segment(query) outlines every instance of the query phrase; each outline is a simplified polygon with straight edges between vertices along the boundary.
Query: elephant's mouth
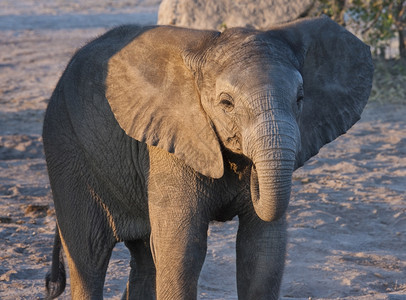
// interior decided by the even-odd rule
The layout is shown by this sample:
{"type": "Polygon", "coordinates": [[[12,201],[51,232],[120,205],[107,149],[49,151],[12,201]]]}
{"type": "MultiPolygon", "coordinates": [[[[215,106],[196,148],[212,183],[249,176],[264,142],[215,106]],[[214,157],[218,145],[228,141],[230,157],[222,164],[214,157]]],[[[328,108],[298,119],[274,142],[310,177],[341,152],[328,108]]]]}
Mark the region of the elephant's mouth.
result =
{"type": "Polygon", "coordinates": [[[229,149],[236,153],[241,154],[242,152],[241,139],[241,135],[237,134],[235,134],[231,137],[229,137],[226,139],[225,146],[229,149]]]}
{"type": "Polygon", "coordinates": [[[256,166],[253,162],[251,169],[250,184],[252,202],[253,202],[255,208],[255,206],[260,198],[259,189],[258,174],[256,168],[256,166]]]}

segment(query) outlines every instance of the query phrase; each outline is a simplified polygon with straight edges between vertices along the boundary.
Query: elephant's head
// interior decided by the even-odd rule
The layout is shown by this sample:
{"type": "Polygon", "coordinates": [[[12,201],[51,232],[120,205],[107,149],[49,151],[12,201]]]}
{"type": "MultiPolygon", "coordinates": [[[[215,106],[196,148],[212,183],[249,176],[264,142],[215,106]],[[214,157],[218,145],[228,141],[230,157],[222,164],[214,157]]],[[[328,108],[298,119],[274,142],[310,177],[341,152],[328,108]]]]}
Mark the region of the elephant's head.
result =
{"type": "Polygon", "coordinates": [[[118,122],[128,135],[138,140],[171,152],[199,173],[214,178],[223,177],[224,165],[221,150],[222,145],[234,152],[247,156],[253,163],[251,174],[251,195],[256,212],[263,221],[274,221],[283,215],[288,205],[290,195],[292,172],[319,151],[321,147],[347,131],[359,118],[368,98],[371,87],[373,69],[369,48],[349,32],[326,17],[287,24],[264,32],[244,29],[229,29],[222,33],[211,31],[201,31],[172,27],[154,27],[144,31],[134,40],[110,59],[106,81],[106,96],[118,122]]]}

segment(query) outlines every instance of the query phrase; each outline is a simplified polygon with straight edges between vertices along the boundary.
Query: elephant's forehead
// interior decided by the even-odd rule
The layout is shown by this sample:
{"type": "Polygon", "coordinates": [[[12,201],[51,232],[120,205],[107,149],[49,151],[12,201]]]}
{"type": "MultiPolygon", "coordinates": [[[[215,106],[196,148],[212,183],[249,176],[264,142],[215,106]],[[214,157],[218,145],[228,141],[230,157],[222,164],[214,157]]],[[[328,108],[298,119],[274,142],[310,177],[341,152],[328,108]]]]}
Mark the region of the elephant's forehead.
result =
{"type": "Polygon", "coordinates": [[[224,31],[208,55],[208,61],[214,63],[219,68],[228,68],[234,66],[244,68],[256,66],[260,69],[271,67],[273,65],[292,65],[291,59],[292,55],[291,50],[287,44],[275,38],[271,38],[263,32],[237,28],[224,31]]]}

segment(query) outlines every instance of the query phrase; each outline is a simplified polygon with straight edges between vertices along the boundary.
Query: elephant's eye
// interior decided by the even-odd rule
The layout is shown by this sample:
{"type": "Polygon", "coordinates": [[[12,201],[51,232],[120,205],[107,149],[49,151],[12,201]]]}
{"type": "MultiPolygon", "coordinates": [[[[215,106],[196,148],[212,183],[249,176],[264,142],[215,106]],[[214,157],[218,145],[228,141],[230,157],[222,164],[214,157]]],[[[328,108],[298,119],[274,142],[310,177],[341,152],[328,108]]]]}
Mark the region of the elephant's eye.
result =
{"type": "Polygon", "coordinates": [[[223,93],[220,95],[220,99],[219,104],[226,112],[231,112],[234,108],[234,101],[232,97],[228,94],[227,93],[223,93]]]}
{"type": "Polygon", "coordinates": [[[301,108],[302,102],[304,98],[304,96],[303,87],[300,87],[297,94],[297,98],[296,102],[299,108],[301,108]]]}

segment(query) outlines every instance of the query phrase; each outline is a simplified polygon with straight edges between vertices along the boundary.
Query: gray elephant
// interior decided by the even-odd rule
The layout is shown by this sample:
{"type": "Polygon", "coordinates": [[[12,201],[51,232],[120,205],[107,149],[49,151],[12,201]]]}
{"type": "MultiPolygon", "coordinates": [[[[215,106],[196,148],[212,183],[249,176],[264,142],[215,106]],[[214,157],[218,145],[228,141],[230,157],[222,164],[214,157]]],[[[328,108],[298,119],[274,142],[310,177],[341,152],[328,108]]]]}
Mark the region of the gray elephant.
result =
{"type": "Polygon", "coordinates": [[[47,276],[48,299],[58,296],[65,287],[65,272],[61,253],[62,245],[68,261],[73,299],[101,299],[109,258],[116,243],[124,241],[131,254],[131,269],[124,299],[195,299],[197,295],[197,281],[206,255],[208,226],[211,220],[226,221],[238,215],[239,225],[237,240],[237,283],[239,299],[278,299],[284,263],[287,238],[285,214],[290,197],[292,173],[326,144],[345,132],[358,120],[370,93],[373,69],[369,47],[328,18],[308,19],[262,31],[239,28],[229,29],[222,33],[163,26],[141,27],[129,25],[114,29],[85,46],[74,55],[56,87],[46,112],[43,131],[43,138],[48,169],[55,206],[57,225],[51,272],[47,276]]]}

